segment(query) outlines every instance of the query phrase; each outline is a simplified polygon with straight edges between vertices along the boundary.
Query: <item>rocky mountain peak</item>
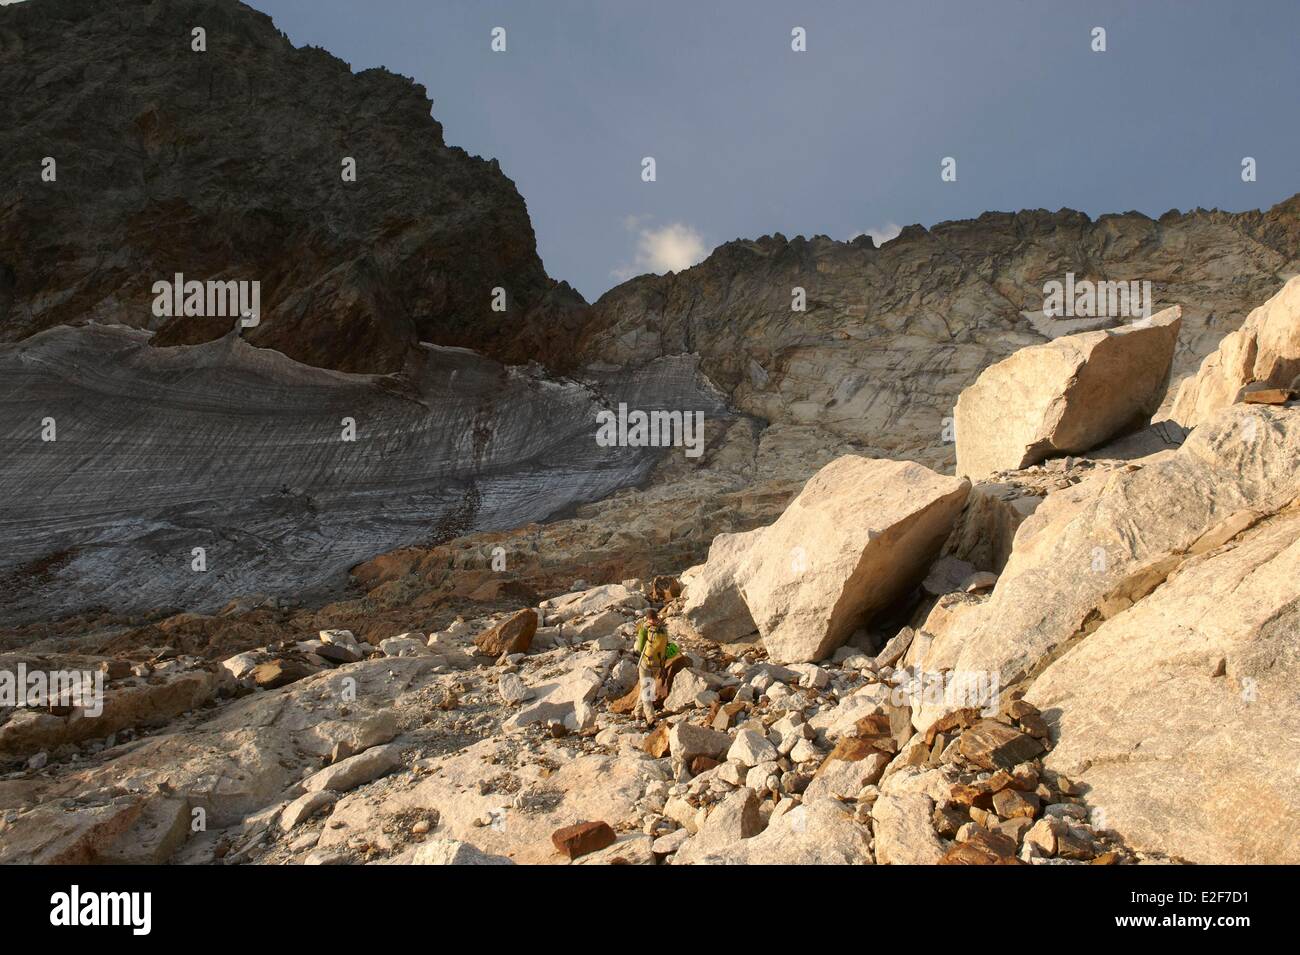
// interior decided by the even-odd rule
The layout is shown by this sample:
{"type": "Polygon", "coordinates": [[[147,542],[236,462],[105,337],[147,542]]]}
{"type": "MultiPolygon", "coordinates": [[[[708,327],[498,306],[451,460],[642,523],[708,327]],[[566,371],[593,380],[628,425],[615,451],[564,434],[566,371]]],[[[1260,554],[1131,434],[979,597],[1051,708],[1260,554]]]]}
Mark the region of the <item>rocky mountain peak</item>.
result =
{"type": "Polygon", "coordinates": [[[55,325],[113,321],[156,331],[154,346],[193,344],[218,338],[233,328],[229,317],[155,316],[152,282],[173,279],[260,281],[262,321],[243,333],[248,341],[318,367],[373,373],[397,372],[419,356],[419,341],[466,346],[510,361],[545,360],[563,364],[565,315],[585,304],[573,290],[546,277],[525,204],[498,164],[446,145],[423,86],[380,68],[358,72],[320,48],[295,48],[268,17],[234,0],[129,0],[109,5],[88,0],[47,0],[0,9],[0,82],[9,93],[0,106],[0,146],[17,172],[0,197],[1,340],[18,340],[55,325]],[[42,180],[45,157],[55,160],[55,182],[42,180]],[[495,288],[504,289],[506,311],[492,310],[495,288]],[[355,160],[355,181],[345,181],[344,163],[355,160]],[[195,29],[202,29],[204,50],[195,50],[195,29]]]}

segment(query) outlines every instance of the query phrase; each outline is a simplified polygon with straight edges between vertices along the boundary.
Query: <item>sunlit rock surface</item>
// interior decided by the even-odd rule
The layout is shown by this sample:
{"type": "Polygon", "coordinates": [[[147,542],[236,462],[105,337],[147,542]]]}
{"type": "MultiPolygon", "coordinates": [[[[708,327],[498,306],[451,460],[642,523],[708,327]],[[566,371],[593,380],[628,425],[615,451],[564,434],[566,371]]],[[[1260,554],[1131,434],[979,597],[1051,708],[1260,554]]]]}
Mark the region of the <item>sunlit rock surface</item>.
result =
{"type": "Polygon", "coordinates": [[[1300,196],[1266,210],[1232,214],[1215,210],[1171,211],[1155,219],[1134,212],[1091,218],[1072,209],[985,213],[977,218],[910,227],[878,249],[867,235],[848,242],[779,234],[728,242],[698,265],[676,274],[637,277],[607,292],[593,306],[585,353],[616,363],[682,352],[698,353],[705,373],[729,394],[733,407],[776,423],[815,425],[836,439],[868,443],[888,457],[911,459],[943,470],[955,463],[951,423],[956,397],[988,367],[1023,347],[1084,331],[1120,325],[1123,318],[1049,319],[1043,314],[1044,286],[1073,272],[1077,278],[1151,281],[1151,312],[1180,304],[1183,320],[1171,375],[1174,386],[1300,267],[1300,196]],[[796,288],[806,293],[805,311],[793,309],[796,288]]]}

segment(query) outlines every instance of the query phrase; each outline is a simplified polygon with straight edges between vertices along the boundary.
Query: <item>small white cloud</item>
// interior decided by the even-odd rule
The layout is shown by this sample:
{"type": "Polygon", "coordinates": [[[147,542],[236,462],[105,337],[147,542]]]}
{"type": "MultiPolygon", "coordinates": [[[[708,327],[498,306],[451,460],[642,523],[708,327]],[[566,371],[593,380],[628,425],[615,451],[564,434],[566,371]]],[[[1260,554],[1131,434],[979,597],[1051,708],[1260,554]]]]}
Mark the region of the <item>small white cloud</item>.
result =
{"type": "Polygon", "coordinates": [[[681,271],[702,261],[709,251],[702,235],[695,228],[683,223],[674,223],[657,228],[645,226],[649,216],[629,216],[624,219],[624,227],[637,234],[637,250],[634,260],[613,270],[613,276],[621,280],[649,272],[657,274],[681,271]]]}
{"type": "Polygon", "coordinates": [[[891,222],[884,226],[857,232],[850,235],[848,241],[851,241],[862,235],[869,235],[878,247],[898,237],[901,232],[901,225],[891,222]]]}

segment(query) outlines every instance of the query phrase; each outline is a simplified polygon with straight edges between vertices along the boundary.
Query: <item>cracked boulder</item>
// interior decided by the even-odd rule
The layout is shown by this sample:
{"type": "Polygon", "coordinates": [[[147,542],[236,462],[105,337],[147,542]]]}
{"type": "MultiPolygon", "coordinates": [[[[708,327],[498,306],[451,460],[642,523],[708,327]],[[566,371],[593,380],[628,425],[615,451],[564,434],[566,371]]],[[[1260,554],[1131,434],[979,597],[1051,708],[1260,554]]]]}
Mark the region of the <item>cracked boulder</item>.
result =
{"type": "Polygon", "coordinates": [[[977,480],[997,471],[1021,469],[1055,455],[1085,452],[1127,432],[1144,427],[1158,408],[1165,393],[1181,325],[1181,308],[1175,307],[1120,328],[1084,332],[1026,348],[989,367],[959,397],[955,408],[957,474],[977,480]]]}
{"type": "Polygon", "coordinates": [[[1300,818],[1300,796],[1295,775],[1300,763],[1300,710],[1295,703],[1300,672],[1300,511],[1293,508],[1252,528],[1228,543],[1187,559],[1149,596],[1106,622],[1044,671],[1026,697],[1047,719],[1055,747],[1045,759],[1046,767],[1082,782],[1094,814],[1136,849],[1197,863],[1224,864],[1300,864],[1294,821],[1300,818]]]}
{"type": "Polygon", "coordinates": [[[1220,409],[1244,399],[1250,387],[1294,391],[1300,378],[1300,276],[1292,278],[1274,297],[1252,311],[1241,328],[1225,336],[1217,349],[1206,357],[1197,373],[1182,382],[1170,414],[1171,418],[1185,427],[1199,426],[1220,409]]]}
{"type": "Polygon", "coordinates": [[[827,658],[874,615],[917,587],[943,545],[964,505],[970,486],[967,481],[941,475],[914,463],[845,455],[822,468],[749,550],[736,572],[740,589],[771,659],[779,663],[812,662],[827,658]]]}
{"type": "Polygon", "coordinates": [[[1037,674],[1099,626],[1142,601],[1186,561],[1225,545],[1256,523],[1292,504],[1300,494],[1300,410],[1237,404],[1194,430],[1183,447],[1145,459],[1143,464],[1095,476],[1049,496],[1020,529],[1013,552],[990,597],[954,618],[925,649],[923,664],[928,670],[953,672],[942,703],[930,702],[915,713],[915,726],[923,731],[941,714],[963,706],[984,705],[990,693],[1037,674]]]}

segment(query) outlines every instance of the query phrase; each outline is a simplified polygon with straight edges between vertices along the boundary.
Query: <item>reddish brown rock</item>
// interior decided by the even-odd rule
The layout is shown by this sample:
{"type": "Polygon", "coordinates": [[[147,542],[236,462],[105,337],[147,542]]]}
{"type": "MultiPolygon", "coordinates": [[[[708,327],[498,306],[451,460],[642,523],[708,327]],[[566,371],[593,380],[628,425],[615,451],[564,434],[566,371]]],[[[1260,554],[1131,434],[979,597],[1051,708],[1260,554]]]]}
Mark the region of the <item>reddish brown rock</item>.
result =
{"type": "Polygon", "coordinates": [[[1024,818],[1033,819],[1039,808],[1039,799],[1031,793],[1021,792],[1014,789],[1005,789],[993,795],[993,808],[1001,819],[1024,818]]]}
{"type": "Polygon", "coordinates": [[[939,864],[1017,864],[1016,854],[1017,846],[1015,840],[1002,833],[979,828],[965,842],[957,844],[944,855],[939,864]]]}
{"type": "Polygon", "coordinates": [[[651,581],[648,589],[650,598],[655,601],[665,603],[681,595],[683,590],[682,585],[677,578],[669,575],[655,576],[651,581]]]}
{"type": "Polygon", "coordinates": [[[819,778],[834,761],[858,762],[882,751],[870,740],[853,737],[842,737],[822,762],[813,777],[819,778]]]}
{"type": "Polygon", "coordinates": [[[640,697],[640,690],[638,686],[634,686],[625,695],[609,703],[608,709],[612,713],[624,715],[633,713],[638,705],[640,697]]]}
{"type": "Polygon", "coordinates": [[[1283,405],[1291,400],[1292,394],[1288,389],[1278,388],[1263,388],[1253,391],[1247,390],[1243,397],[1244,403],[1253,404],[1283,405]]]}
{"type": "Polygon", "coordinates": [[[984,808],[991,804],[991,796],[1011,785],[1014,779],[1009,773],[999,770],[985,779],[967,783],[954,783],[950,788],[950,800],[955,804],[967,806],[976,805],[979,801],[984,808]]]}
{"type": "Polygon", "coordinates": [[[991,719],[982,719],[962,733],[958,744],[961,755],[977,766],[988,770],[1003,769],[1010,770],[1018,764],[1034,758],[1043,753],[1043,746],[1038,740],[1009,726],[991,719]]]}
{"type": "Polygon", "coordinates": [[[669,730],[666,724],[660,723],[652,732],[648,734],[642,744],[645,752],[653,758],[657,759],[669,754],[669,730]]]}
{"type": "Polygon", "coordinates": [[[1007,699],[1000,708],[1000,713],[1013,720],[1018,720],[1025,716],[1038,714],[1039,710],[1032,704],[1018,696],[1007,699]]]}
{"type": "Polygon", "coordinates": [[[909,710],[895,708],[886,714],[882,713],[872,714],[856,721],[853,735],[871,741],[882,752],[896,752],[913,734],[909,710]]]}
{"type": "Polygon", "coordinates": [[[948,850],[938,863],[940,865],[991,865],[998,864],[1000,860],[995,856],[969,843],[958,843],[948,850]]]}
{"type": "Polygon", "coordinates": [[[552,842],[556,849],[570,859],[575,859],[581,856],[607,847],[616,841],[616,835],[610,826],[602,821],[585,821],[558,830],[551,835],[552,842]]]}
{"type": "Polygon", "coordinates": [[[941,733],[947,734],[953,729],[970,727],[980,719],[980,709],[976,707],[966,707],[944,714],[928,726],[924,739],[927,745],[933,744],[936,736],[941,733]]]}
{"type": "Polygon", "coordinates": [[[476,637],[475,644],[480,652],[490,656],[497,657],[503,654],[526,652],[530,647],[538,625],[537,613],[533,610],[527,608],[522,610],[476,637]]]}
{"type": "Polygon", "coordinates": [[[1090,860],[1097,856],[1099,851],[1099,846],[1092,833],[1085,829],[1071,825],[1067,823],[1056,834],[1056,857],[1074,860],[1090,860]]]}
{"type": "Polygon", "coordinates": [[[1011,787],[1027,793],[1033,793],[1040,784],[1040,774],[1038,768],[1032,764],[1023,764],[1013,769],[1011,787]]]}
{"type": "Polygon", "coordinates": [[[111,681],[132,677],[132,667],[130,661],[118,659],[111,659],[99,662],[99,670],[105,674],[106,680],[111,681]]]}
{"type": "Polygon", "coordinates": [[[855,721],[853,736],[864,738],[887,737],[891,736],[890,716],[882,713],[874,713],[855,721]]]}
{"type": "Polygon", "coordinates": [[[1026,833],[1034,824],[1034,819],[1018,817],[999,821],[994,824],[994,830],[1014,840],[1018,846],[1023,840],[1026,833]]]}
{"type": "Polygon", "coordinates": [[[945,838],[953,838],[958,830],[969,821],[969,816],[963,807],[952,804],[936,805],[932,818],[932,822],[937,833],[945,838]]]}

